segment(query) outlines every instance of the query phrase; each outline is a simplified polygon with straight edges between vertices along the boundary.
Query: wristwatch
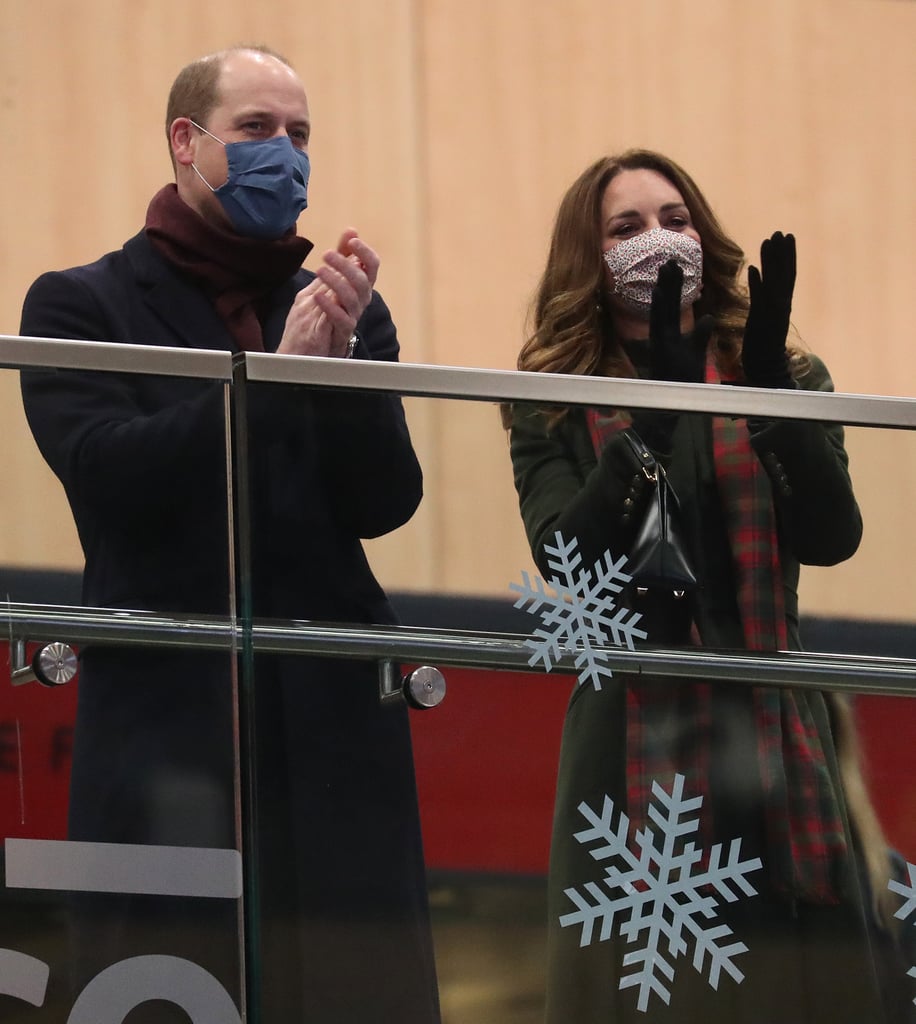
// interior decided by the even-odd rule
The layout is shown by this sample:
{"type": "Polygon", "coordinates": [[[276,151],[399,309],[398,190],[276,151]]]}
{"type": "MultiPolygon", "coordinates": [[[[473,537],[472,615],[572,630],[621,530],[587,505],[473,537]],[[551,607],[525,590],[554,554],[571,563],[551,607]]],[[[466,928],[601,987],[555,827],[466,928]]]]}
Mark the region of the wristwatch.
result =
{"type": "Polygon", "coordinates": [[[354,333],[349,340],[347,346],[345,354],[345,358],[349,359],[354,357],[355,351],[359,341],[358,334],[354,333]]]}

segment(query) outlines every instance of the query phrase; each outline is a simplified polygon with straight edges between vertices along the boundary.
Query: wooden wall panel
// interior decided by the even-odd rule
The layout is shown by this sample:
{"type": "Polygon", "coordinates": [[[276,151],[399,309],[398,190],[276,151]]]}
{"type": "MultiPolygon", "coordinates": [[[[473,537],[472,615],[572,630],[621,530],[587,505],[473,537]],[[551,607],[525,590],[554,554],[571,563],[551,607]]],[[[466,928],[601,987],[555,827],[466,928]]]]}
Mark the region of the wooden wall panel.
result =
{"type": "MultiPolygon", "coordinates": [[[[839,390],[912,395],[916,369],[906,294],[914,263],[916,202],[909,178],[916,142],[911,129],[916,86],[912,53],[916,8],[893,1],[778,0],[765,6],[709,0],[703,4],[653,0],[638,4],[583,0],[562,6],[521,0],[498,3],[427,0],[425,34],[430,236],[449,241],[430,253],[431,330],[438,362],[511,368],[522,339],[522,315],[543,265],[553,213],[565,188],[593,158],[631,146],[655,147],[675,157],[694,174],[732,235],[753,258],[763,238],[777,228],[797,233],[800,268],[794,320],[803,343],[829,361],[839,390]]],[[[884,465],[885,473],[862,473],[860,487],[867,520],[883,523],[850,566],[858,588],[837,586],[835,575],[814,573],[805,585],[807,609],[861,615],[863,585],[881,580],[882,606],[866,605],[877,616],[914,617],[916,600],[905,581],[890,582],[878,567],[893,559],[887,537],[905,537],[906,506],[896,503],[896,519],[884,513],[888,461],[908,480],[916,480],[912,453],[898,444],[901,462],[887,458],[888,439],[873,431],[857,439],[854,466],[884,465]]],[[[527,554],[508,515],[487,516],[483,502],[468,500],[465,515],[486,521],[493,558],[477,558],[481,581],[500,591],[527,554]]],[[[504,448],[493,442],[479,445],[475,459],[480,480],[494,480],[507,469],[504,448]]],[[[446,578],[476,557],[471,541],[445,551],[446,578]]],[[[466,471],[457,459],[442,468],[448,493],[459,495],[466,471]]],[[[460,452],[462,429],[446,428],[443,452],[460,452]]]]}
{"type": "MultiPolygon", "coordinates": [[[[335,245],[341,229],[354,224],[383,256],[379,285],[395,313],[406,360],[424,361],[423,293],[416,287],[422,255],[419,239],[422,196],[416,133],[416,86],[413,5],[406,0],[379,5],[363,0],[344,5],[304,5],[286,0],[258,6],[238,1],[194,6],[169,0],[150,3],[137,0],[38,0],[32,5],[8,5],[0,48],[2,63],[0,121],[7,139],[20,138],[22,145],[2,148],[0,205],[5,234],[0,261],[0,333],[17,333],[21,301],[29,284],[42,271],[86,262],[121,244],[141,227],[150,196],[172,177],[164,129],[166,95],[176,73],[189,59],[236,42],[265,42],[293,61],[306,83],[313,121],[311,204],[300,225],[319,250],[335,245]]],[[[16,488],[6,488],[0,501],[0,565],[79,567],[81,555],[60,488],[41,462],[25,426],[14,374],[0,375],[0,428],[17,454],[4,460],[4,476],[15,466],[16,488]]],[[[410,552],[423,586],[430,579],[433,545],[427,525],[432,510],[422,510],[410,552]]],[[[428,442],[428,411],[418,408],[411,417],[417,446],[425,465],[436,463],[428,442]]],[[[382,543],[375,555],[383,575],[397,576],[404,561],[382,543]]]]}
{"type": "MultiPolygon", "coordinates": [[[[8,142],[0,155],[3,243],[0,252],[0,332],[16,333],[21,296],[41,270],[84,262],[119,244],[140,226],[149,197],[170,175],[162,121],[167,88],[181,64],[202,53],[236,41],[265,41],[290,56],[306,82],[314,121],[312,204],[301,226],[320,248],[333,245],[341,228],[355,224],[383,255],[380,287],[394,312],[406,361],[511,369],[523,337],[523,319],[545,257],[552,217],[564,189],[592,158],[636,144],[662,149],[693,172],[733,236],[752,256],[772,229],[793,230],[799,239],[800,269],[794,320],[803,342],[828,360],[839,390],[911,395],[916,374],[909,295],[916,235],[916,190],[912,189],[915,5],[897,0],[775,0],[760,6],[733,0],[568,0],[561,7],[543,0],[405,0],[305,6],[281,0],[258,6],[237,0],[192,6],[172,0],[36,0],[30,5],[6,3],[0,49],[0,125],[8,142]]],[[[372,556],[388,585],[500,594],[530,560],[520,531],[504,437],[491,407],[414,400],[408,410],[427,477],[427,500],[409,530],[373,546],[372,556]]],[[[912,492],[916,475],[913,447],[877,431],[861,431],[852,439],[853,467],[871,530],[839,586],[831,572],[807,574],[805,597],[808,609],[859,615],[864,594],[882,594],[878,617],[916,617],[916,595],[887,571],[897,557],[890,539],[905,532],[909,509],[897,496],[912,492]],[[905,480],[888,503],[887,479],[905,480]]],[[[78,565],[79,553],[59,491],[30,445],[12,373],[0,375],[0,421],[17,482],[0,496],[0,564],[78,565]]]]}

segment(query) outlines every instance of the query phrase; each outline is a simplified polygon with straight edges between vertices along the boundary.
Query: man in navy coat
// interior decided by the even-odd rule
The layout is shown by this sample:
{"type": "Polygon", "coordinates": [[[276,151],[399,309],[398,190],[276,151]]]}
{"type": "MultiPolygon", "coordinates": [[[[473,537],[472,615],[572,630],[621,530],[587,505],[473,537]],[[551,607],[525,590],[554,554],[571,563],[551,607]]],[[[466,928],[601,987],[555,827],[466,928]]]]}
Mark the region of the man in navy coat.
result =
{"type": "MultiPolygon", "coordinates": [[[[25,298],[22,335],[153,345],[395,361],[399,345],[389,311],[374,289],[378,255],[351,229],[312,273],[300,267],[311,246],[294,228],[307,199],[309,111],[301,80],[283,58],[266,49],[244,47],[209,55],[183,69],[169,94],[167,129],[176,180],[153,198],[141,233],[91,265],[40,276],[25,298]]],[[[438,1018],[407,712],[379,707],[375,665],[354,660],[258,656],[254,665],[262,998],[264,1021],[424,1023],[438,1018]]],[[[38,446],[67,491],[85,555],[83,601],[89,606],[203,615],[228,614],[231,594],[223,391],[220,384],[176,377],[36,371],[21,375],[25,409],[38,446]]],[[[410,518],[421,498],[422,480],[399,400],[395,396],[252,385],[247,396],[252,609],[257,617],[393,624],[395,615],[366,561],[360,540],[392,531],[410,518]]],[[[83,650],[71,793],[70,838],[99,842],[236,848],[232,676],[226,655],[92,648],[83,650]]],[[[79,946],[73,966],[76,991],[115,959],[148,954],[183,955],[208,969],[239,1000],[235,912],[208,901],[99,897],[74,910],[79,946]]],[[[130,1021],[186,1020],[163,1002],[150,1003],[130,1021]]]]}

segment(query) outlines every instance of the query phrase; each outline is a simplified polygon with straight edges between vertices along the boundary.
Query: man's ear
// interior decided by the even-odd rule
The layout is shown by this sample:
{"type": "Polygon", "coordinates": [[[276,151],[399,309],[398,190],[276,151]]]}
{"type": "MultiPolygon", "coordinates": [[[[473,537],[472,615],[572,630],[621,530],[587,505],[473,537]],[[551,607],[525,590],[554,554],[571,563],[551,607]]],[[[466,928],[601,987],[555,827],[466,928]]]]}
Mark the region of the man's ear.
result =
{"type": "Polygon", "coordinates": [[[187,117],[178,117],[171,123],[169,130],[169,135],[172,152],[176,163],[182,165],[189,165],[194,161],[198,134],[194,128],[192,122],[187,117]]]}

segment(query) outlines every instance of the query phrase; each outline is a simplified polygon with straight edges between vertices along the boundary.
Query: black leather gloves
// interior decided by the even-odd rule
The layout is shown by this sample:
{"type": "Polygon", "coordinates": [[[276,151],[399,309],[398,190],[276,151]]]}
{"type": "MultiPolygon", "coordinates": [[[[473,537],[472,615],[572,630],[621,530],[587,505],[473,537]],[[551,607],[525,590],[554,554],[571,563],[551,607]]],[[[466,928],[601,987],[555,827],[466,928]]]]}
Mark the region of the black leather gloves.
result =
{"type": "Polygon", "coordinates": [[[714,325],[713,317],[707,315],[701,318],[689,333],[682,335],[680,327],[683,272],[675,260],[671,260],[661,267],[656,285],[653,287],[649,326],[649,374],[651,379],[687,383],[703,382],[705,374],[706,347],[714,325]]]}
{"type": "Polygon", "coordinates": [[[747,383],[753,386],[777,388],[793,388],[794,383],[790,370],[786,345],[796,273],[796,249],[794,235],[777,232],[761,244],[760,260],[761,270],[751,265],[748,269],[748,282],[750,305],[744,333],[742,352],[742,363],[747,383]]]}
{"type": "MultiPolygon", "coordinates": [[[[653,380],[686,383],[703,382],[705,375],[706,347],[714,326],[714,319],[708,315],[701,318],[688,334],[681,334],[681,294],[684,274],[674,259],[661,266],[657,282],[652,291],[649,326],[649,337],[642,360],[634,360],[647,377],[653,380]]],[[[658,454],[663,455],[670,453],[673,432],[679,413],[666,411],[635,410],[632,415],[632,426],[646,444],[658,454]]]]}

